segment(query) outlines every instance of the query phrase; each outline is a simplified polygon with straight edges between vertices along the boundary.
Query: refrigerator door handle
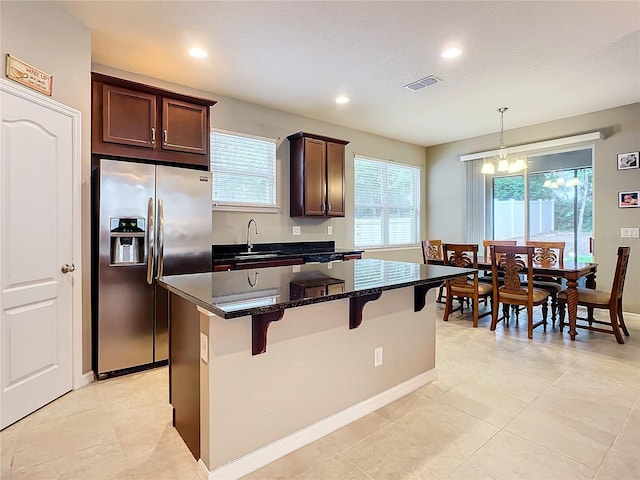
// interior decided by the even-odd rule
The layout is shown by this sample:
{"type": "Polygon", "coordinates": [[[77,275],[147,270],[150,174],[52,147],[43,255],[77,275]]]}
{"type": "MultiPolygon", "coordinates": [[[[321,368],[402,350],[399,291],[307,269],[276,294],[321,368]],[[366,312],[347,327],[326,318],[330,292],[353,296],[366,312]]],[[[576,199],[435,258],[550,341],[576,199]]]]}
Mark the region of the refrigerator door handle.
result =
{"type": "Polygon", "coordinates": [[[150,286],[153,282],[154,262],[155,255],[154,250],[154,234],[155,230],[154,209],[154,204],[153,197],[150,197],[148,201],[148,222],[147,229],[148,227],[147,236],[147,274],[146,278],[147,282],[150,286]]]}
{"type": "Polygon", "coordinates": [[[164,212],[163,201],[160,199],[158,199],[158,258],[157,277],[161,277],[163,274],[163,268],[164,246],[164,212]]]}

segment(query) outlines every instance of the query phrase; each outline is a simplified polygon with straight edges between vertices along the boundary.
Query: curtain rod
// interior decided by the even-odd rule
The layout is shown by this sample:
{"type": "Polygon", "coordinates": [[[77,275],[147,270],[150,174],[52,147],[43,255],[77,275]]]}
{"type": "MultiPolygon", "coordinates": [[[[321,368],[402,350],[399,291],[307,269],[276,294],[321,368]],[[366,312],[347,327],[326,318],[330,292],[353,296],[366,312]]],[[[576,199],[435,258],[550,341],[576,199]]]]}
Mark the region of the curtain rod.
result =
{"type": "MultiPolygon", "coordinates": [[[[528,152],[553,148],[561,146],[591,141],[605,139],[601,131],[596,131],[589,133],[567,137],[563,137],[555,139],[527,144],[511,147],[507,147],[508,153],[517,153],[528,152]]],[[[460,161],[464,162],[474,160],[497,156],[500,150],[496,149],[494,150],[474,153],[460,156],[460,161]]]]}

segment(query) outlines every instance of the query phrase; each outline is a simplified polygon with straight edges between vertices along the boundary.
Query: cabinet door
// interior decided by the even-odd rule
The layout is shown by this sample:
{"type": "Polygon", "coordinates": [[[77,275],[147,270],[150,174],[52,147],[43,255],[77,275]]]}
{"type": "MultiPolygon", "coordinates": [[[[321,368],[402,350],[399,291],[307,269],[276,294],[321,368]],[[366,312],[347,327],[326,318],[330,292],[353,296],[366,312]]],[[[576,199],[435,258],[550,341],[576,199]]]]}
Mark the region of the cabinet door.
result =
{"type": "Polygon", "coordinates": [[[332,295],[342,293],[344,292],[345,283],[343,282],[338,282],[340,283],[328,284],[327,287],[327,295],[332,295]]]}
{"type": "Polygon", "coordinates": [[[326,214],[329,216],[345,217],[344,198],[344,156],[345,146],[339,144],[327,142],[326,147],[327,192],[327,203],[326,214]]]}
{"type": "Polygon", "coordinates": [[[199,105],[172,99],[162,98],[162,149],[207,155],[209,152],[209,127],[207,123],[207,112],[208,106],[199,105]]]}
{"type": "Polygon", "coordinates": [[[323,141],[310,138],[305,138],[304,155],[304,204],[305,210],[304,214],[310,216],[325,216],[326,188],[326,171],[325,167],[326,143],[323,141]]]}
{"type": "Polygon", "coordinates": [[[156,96],[111,85],[103,85],[103,125],[102,140],[105,142],[142,147],[153,149],[155,145],[156,127],[156,96]]]}
{"type": "Polygon", "coordinates": [[[326,295],[325,286],[323,285],[317,285],[319,286],[314,286],[306,287],[304,290],[304,297],[307,298],[314,298],[321,297],[326,295]]]}

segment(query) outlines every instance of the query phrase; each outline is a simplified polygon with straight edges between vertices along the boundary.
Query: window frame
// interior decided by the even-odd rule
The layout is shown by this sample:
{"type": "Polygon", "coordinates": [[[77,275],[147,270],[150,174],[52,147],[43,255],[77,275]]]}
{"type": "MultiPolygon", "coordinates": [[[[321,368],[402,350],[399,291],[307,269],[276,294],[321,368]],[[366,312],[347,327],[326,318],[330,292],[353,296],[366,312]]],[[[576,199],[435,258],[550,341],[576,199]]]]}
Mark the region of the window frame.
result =
{"type": "Polygon", "coordinates": [[[354,157],[354,178],[353,182],[354,194],[353,223],[353,239],[354,247],[369,250],[386,250],[391,249],[414,248],[420,245],[421,227],[422,179],[423,166],[374,158],[356,154],[354,157]],[[356,236],[357,223],[356,210],[358,206],[356,203],[356,163],[360,160],[367,162],[373,162],[384,165],[386,169],[396,166],[406,168],[413,169],[416,177],[415,179],[416,191],[415,205],[411,206],[415,217],[415,223],[413,227],[415,230],[415,242],[396,244],[389,243],[389,219],[388,208],[395,208],[399,206],[388,207],[387,198],[386,194],[387,190],[386,173],[384,185],[385,198],[382,200],[382,204],[373,206],[373,208],[380,207],[384,210],[381,216],[383,224],[384,244],[378,245],[360,245],[356,243],[356,236]]]}
{"type": "Polygon", "coordinates": [[[234,137],[252,139],[269,143],[273,143],[274,147],[273,166],[273,184],[275,203],[271,205],[245,203],[223,202],[218,202],[213,199],[213,187],[212,190],[212,211],[232,211],[245,212],[268,213],[279,213],[281,209],[279,188],[280,182],[280,171],[277,158],[278,138],[273,138],[238,132],[211,127],[209,134],[210,148],[209,160],[210,170],[215,184],[215,172],[213,162],[214,151],[213,144],[213,136],[215,133],[234,137]]]}

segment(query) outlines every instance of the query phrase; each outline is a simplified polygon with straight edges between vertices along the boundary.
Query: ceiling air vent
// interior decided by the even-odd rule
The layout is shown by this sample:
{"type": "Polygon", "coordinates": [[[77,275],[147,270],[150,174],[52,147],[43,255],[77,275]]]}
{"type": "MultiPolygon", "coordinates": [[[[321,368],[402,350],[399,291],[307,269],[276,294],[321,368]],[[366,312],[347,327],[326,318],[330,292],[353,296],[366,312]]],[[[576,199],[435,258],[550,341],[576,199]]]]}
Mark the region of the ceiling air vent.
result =
{"type": "Polygon", "coordinates": [[[411,83],[403,87],[412,91],[417,91],[440,82],[442,80],[432,75],[411,83]]]}

